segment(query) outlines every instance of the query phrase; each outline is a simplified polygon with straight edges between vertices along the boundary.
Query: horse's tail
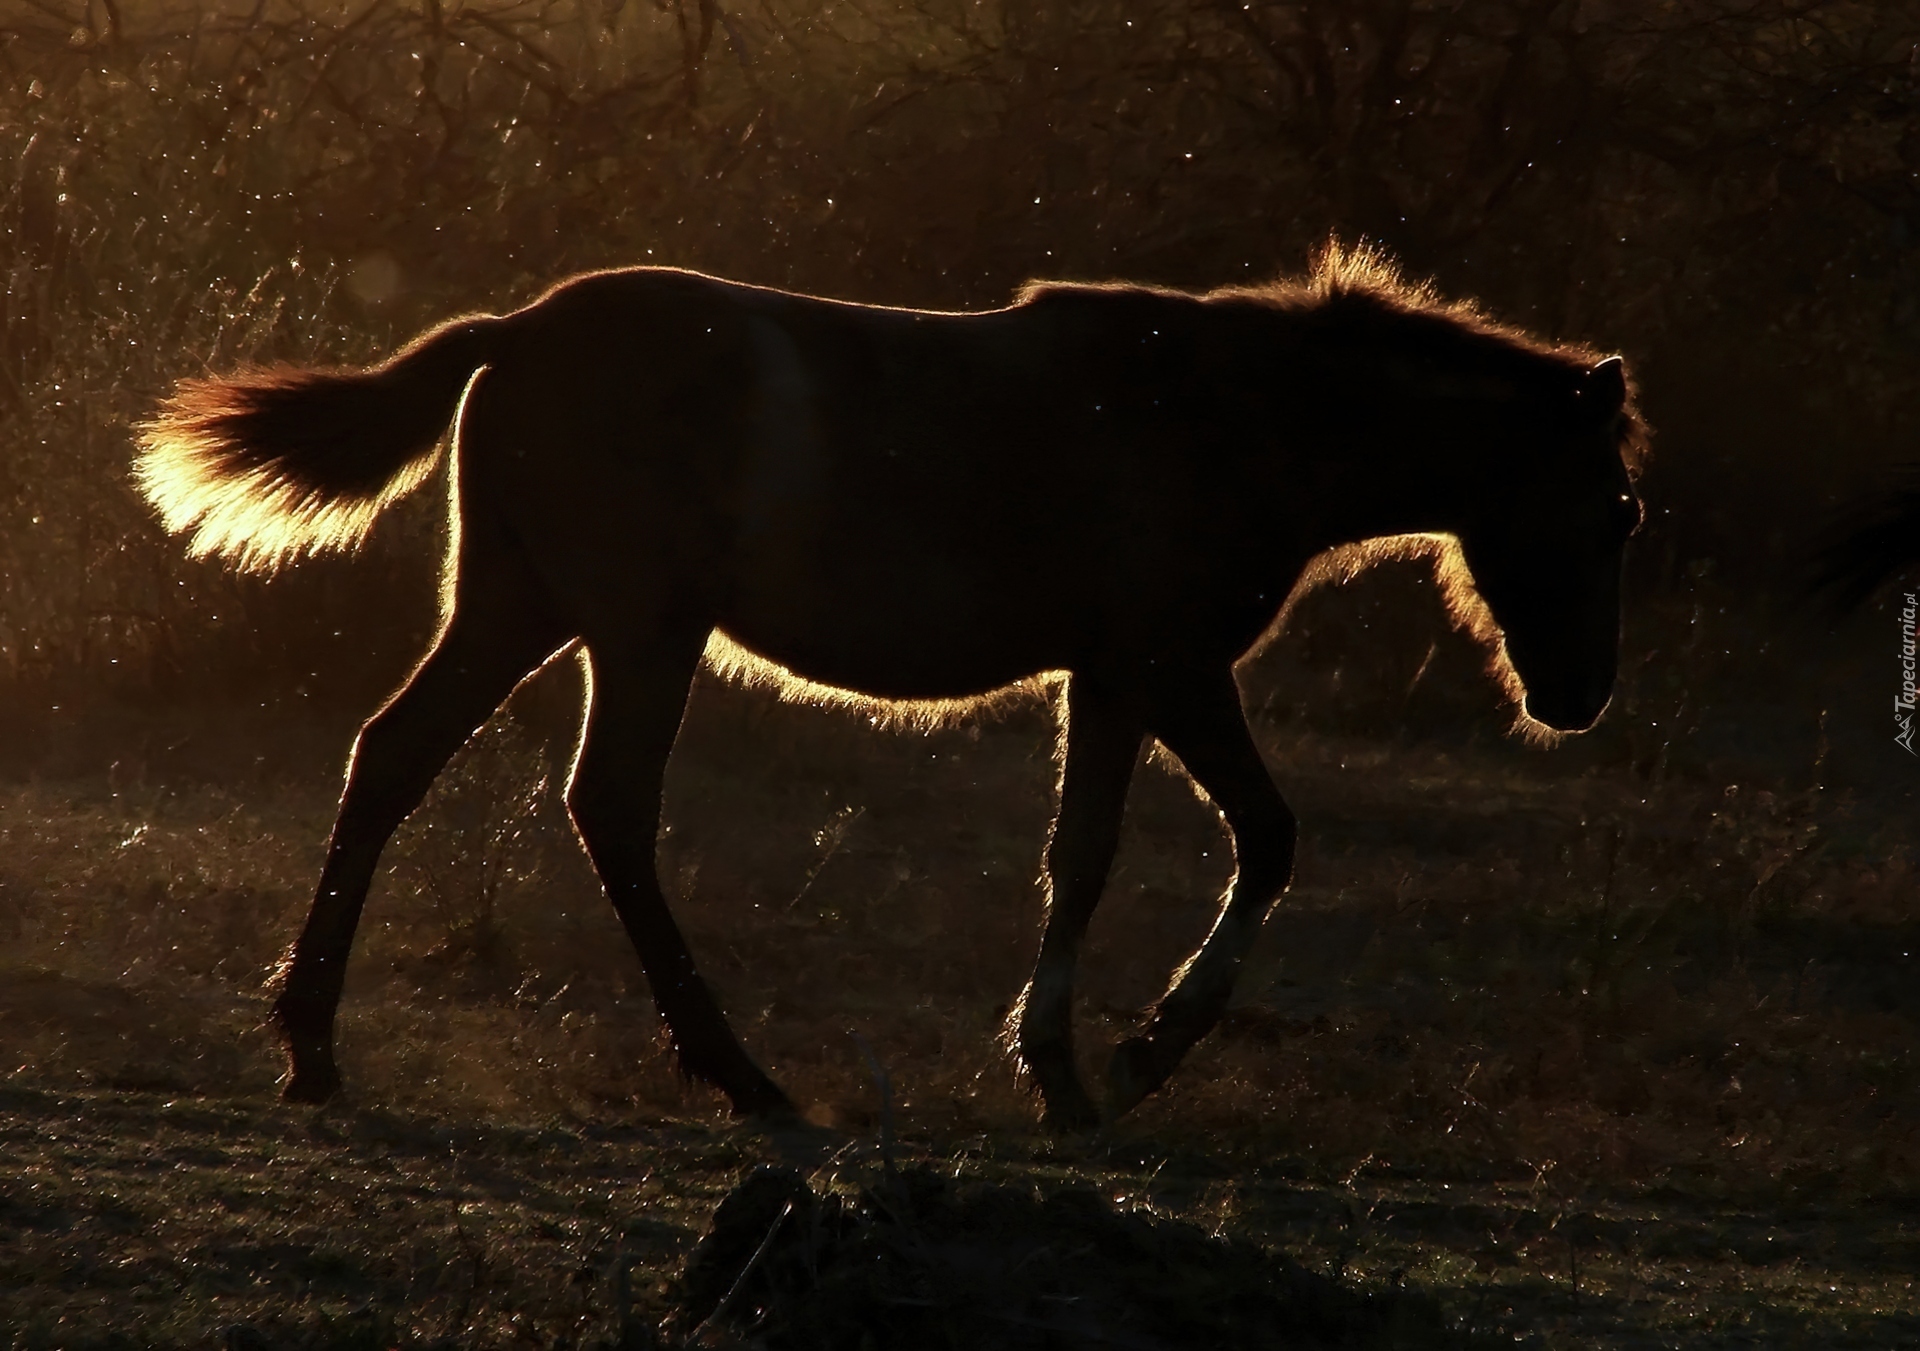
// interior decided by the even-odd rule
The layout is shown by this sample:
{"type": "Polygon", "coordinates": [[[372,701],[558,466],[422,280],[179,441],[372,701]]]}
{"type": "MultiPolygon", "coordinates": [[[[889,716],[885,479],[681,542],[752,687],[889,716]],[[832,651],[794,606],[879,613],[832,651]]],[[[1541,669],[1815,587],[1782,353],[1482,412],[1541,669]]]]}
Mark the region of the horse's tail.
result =
{"type": "Polygon", "coordinates": [[[1838,612],[1854,610],[1893,575],[1920,560],[1920,463],[1901,466],[1879,487],[1843,505],[1829,520],[1814,558],[1811,589],[1838,612]]]}
{"type": "Polygon", "coordinates": [[[381,364],[359,370],[309,370],[288,366],[254,367],[223,378],[183,379],[152,421],[140,426],[135,480],[170,532],[191,531],[190,553],[221,556],[246,570],[270,572],[303,555],[358,545],[383,509],[422,483],[437,463],[441,439],[474,373],[489,360],[504,320],[482,316],[456,320],[429,331],[381,364]]]}

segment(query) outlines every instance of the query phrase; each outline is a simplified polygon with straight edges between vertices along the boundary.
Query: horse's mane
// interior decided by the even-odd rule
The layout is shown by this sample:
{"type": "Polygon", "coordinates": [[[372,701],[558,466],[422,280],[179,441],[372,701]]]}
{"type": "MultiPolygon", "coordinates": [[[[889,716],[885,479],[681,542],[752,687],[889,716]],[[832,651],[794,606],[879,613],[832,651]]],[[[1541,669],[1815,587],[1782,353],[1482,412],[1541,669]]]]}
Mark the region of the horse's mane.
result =
{"type": "MultiPolygon", "coordinates": [[[[1281,311],[1311,327],[1313,342],[1364,351],[1408,385],[1460,398],[1570,405],[1586,375],[1607,354],[1586,344],[1545,339],[1494,318],[1472,300],[1448,299],[1429,281],[1410,281],[1390,255],[1368,243],[1350,247],[1333,238],[1316,253],[1304,275],[1192,293],[1164,287],[1123,283],[1033,282],[1018,292],[1017,305],[1095,295],[1133,295],[1205,305],[1253,305],[1281,311]]],[[[1457,540],[1444,535],[1406,535],[1353,543],[1318,555],[1306,569],[1255,652],[1277,638],[1300,599],[1325,583],[1346,581],[1385,559],[1428,560],[1451,619],[1489,653],[1489,672],[1516,712],[1515,732],[1545,745],[1562,737],[1523,714],[1523,684],[1505,652],[1502,632],[1473,582],[1457,540]]],[[[1637,389],[1629,374],[1617,445],[1629,474],[1637,479],[1648,457],[1648,428],[1637,407],[1637,389]]]]}
{"type": "MultiPolygon", "coordinates": [[[[1445,298],[1431,281],[1409,279],[1390,255],[1369,242],[1349,247],[1334,237],[1316,252],[1306,273],[1255,284],[1227,286],[1201,293],[1142,284],[1034,281],[1019,289],[1017,305],[1077,294],[1133,294],[1216,304],[1246,303],[1274,308],[1306,318],[1327,336],[1365,341],[1408,362],[1409,377],[1447,386],[1462,395],[1549,400],[1571,396],[1585,374],[1608,354],[1588,344],[1545,339],[1494,318],[1473,300],[1445,298]]],[[[1649,455],[1648,428],[1637,407],[1637,387],[1629,375],[1619,448],[1629,473],[1637,479],[1649,455]]]]}

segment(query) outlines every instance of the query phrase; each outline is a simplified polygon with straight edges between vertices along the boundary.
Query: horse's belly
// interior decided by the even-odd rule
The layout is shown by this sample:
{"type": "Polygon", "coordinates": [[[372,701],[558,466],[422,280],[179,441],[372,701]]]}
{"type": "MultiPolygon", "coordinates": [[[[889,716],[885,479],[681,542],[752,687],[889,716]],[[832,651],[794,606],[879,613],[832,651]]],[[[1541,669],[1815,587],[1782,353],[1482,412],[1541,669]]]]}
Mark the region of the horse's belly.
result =
{"type": "Polygon", "coordinates": [[[1065,663],[1057,521],[1050,530],[1038,497],[1007,481],[985,457],[952,451],[897,465],[883,455],[852,456],[812,480],[796,472],[762,496],[751,494],[731,551],[731,578],[722,626],[742,645],[808,679],[886,698],[951,698],[984,692],[1065,663]]]}
{"type": "Polygon", "coordinates": [[[922,568],[911,577],[879,572],[849,585],[814,587],[801,567],[741,588],[720,625],[729,636],[753,653],[818,683],[894,700],[960,698],[999,688],[1041,671],[1066,666],[1071,658],[1062,628],[1033,594],[1021,595],[988,584],[991,578],[944,579],[922,568]]]}
{"type": "Polygon", "coordinates": [[[981,352],[928,346],[928,334],[905,330],[883,349],[760,317],[751,326],[756,385],[731,478],[733,517],[722,628],[749,650],[813,681],[883,697],[938,700],[982,693],[1065,663],[1068,644],[1058,611],[1061,559],[1085,554],[1075,484],[1031,375],[1004,362],[981,363],[981,352]]]}

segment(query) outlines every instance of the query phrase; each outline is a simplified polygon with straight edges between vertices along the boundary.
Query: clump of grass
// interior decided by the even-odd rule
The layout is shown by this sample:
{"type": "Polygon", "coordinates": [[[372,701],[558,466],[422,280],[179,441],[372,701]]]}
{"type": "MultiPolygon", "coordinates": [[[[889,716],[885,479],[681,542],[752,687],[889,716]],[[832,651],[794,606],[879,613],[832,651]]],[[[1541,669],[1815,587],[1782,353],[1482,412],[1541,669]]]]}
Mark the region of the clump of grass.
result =
{"type": "Polygon", "coordinates": [[[699,1346],[722,1329],[784,1351],[864,1345],[992,1345],[1013,1348],[1094,1348],[1119,1344],[1171,1348],[1453,1347],[1462,1344],[1433,1301],[1409,1290],[1355,1288],[1244,1243],[1139,1209],[1118,1209],[1090,1186],[1019,1189],[915,1165],[845,1191],[815,1188],[793,1170],[759,1168],[725,1198],[686,1264],[669,1337],[699,1346]]]}

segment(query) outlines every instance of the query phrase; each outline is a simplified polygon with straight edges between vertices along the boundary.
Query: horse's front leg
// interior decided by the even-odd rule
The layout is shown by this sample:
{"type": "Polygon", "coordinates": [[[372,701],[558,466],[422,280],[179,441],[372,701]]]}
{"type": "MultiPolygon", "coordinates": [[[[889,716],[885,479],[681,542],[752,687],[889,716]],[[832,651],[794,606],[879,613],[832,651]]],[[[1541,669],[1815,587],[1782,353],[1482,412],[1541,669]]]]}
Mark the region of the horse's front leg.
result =
{"type": "Polygon", "coordinates": [[[1157,701],[1151,728],[1221,813],[1235,846],[1236,872],[1214,926],[1202,946],[1179,971],[1142,1031],[1116,1047],[1107,1075],[1107,1111],[1118,1117],[1163,1083],[1189,1048],[1215,1026],[1228,1004],[1242,963],[1273,901],[1290,880],[1296,836],[1295,819],[1271,779],[1249,733],[1230,670],[1209,679],[1197,680],[1157,701]]]}
{"type": "Polygon", "coordinates": [[[1020,1001],[1017,1019],[1017,1053],[1043,1095],[1045,1124],[1056,1129],[1089,1129],[1098,1124],[1098,1114],[1076,1071],[1071,1028],[1074,967],[1086,928],[1101,895],[1116,850],[1127,791],[1142,734],[1142,723],[1131,702],[1102,687],[1094,678],[1075,673],[1069,680],[1058,808],[1046,854],[1047,917],[1034,974],[1020,1001]]]}

